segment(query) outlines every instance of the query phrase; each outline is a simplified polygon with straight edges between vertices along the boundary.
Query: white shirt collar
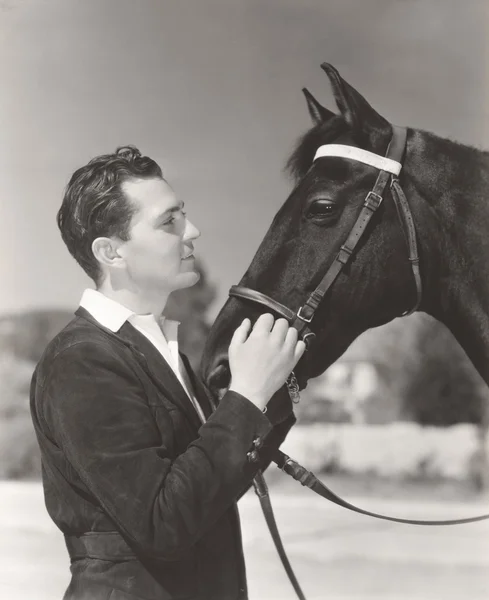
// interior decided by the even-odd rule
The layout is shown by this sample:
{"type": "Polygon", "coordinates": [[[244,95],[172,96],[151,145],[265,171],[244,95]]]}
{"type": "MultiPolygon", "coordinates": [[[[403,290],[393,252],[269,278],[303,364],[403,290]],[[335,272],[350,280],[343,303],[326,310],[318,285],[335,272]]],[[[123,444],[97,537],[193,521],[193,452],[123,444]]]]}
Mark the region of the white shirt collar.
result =
{"type": "MultiPolygon", "coordinates": [[[[100,324],[113,332],[118,332],[124,323],[132,317],[137,321],[142,321],[145,319],[157,321],[153,315],[138,315],[118,302],[106,296],[97,290],[86,288],[83,293],[80,302],[80,306],[87,310],[100,324]]],[[[179,322],[164,318],[162,326],[167,341],[177,341],[178,328],[179,322]]]]}

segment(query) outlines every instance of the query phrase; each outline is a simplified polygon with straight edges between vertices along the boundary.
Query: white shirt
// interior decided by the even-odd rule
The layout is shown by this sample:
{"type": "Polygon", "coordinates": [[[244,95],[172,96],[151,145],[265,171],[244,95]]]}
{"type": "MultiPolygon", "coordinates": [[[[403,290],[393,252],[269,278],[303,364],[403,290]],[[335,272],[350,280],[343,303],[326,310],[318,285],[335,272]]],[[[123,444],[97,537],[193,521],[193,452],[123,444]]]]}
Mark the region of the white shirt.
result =
{"type": "Polygon", "coordinates": [[[152,343],[175,374],[194,406],[202,423],[206,422],[205,417],[192,388],[190,379],[179,354],[178,343],[178,330],[179,322],[164,318],[160,328],[153,314],[138,315],[118,302],[109,298],[98,291],[88,288],[83,293],[80,304],[86,310],[102,325],[115,333],[119,330],[126,321],[132,325],[152,343]]]}

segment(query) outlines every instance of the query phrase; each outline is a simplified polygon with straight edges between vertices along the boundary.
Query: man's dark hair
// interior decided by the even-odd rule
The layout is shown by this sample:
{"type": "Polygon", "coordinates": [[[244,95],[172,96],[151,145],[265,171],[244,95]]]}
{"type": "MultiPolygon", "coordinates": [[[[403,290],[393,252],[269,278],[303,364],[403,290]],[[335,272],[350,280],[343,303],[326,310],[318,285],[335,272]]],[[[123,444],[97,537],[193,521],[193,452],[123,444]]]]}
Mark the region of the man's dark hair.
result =
{"type": "Polygon", "coordinates": [[[124,182],[131,179],[156,178],[163,178],[162,170],[155,161],[145,156],[134,146],[124,146],[116,149],[115,153],[98,156],[74,172],[66,188],[62,204],[57,215],[57,222],[63,239],[69,251],[84,270],[98,285],[100,276],[99,264],[93,254],[91,247],[93,241],[98,237],[107,237],[116,236],[126,242],[129,238],[129,226],[135,208],[125,196],[121,188],[124,182]]]}

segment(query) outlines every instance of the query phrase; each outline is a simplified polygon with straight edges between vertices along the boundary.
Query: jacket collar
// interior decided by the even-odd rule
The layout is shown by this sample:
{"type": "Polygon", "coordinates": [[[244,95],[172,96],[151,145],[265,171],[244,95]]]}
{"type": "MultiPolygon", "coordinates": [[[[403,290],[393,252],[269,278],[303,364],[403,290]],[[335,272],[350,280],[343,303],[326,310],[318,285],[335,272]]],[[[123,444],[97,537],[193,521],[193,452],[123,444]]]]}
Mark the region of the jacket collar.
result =
{"type": "MultiPolygon", "coordinates": [[[[93,325],[103,330],[111,337],[116,339],[130,349],[137,361],[164,395],[172,399],[183,411],[196,430],[200,429],[201,423],[196,411],[190,399],[173,371],[150,341],[126,320],[117,333],[101,324],[84,308],[80,306],[74,314],[85,319],[93,325]]],[[[211,407],[205,389],[192,372],[186,356],[180,353],[194,385],[196,396],[207,419],[211,412],[211,407]]]]}
{"type": "MultiPolygon", "coordinates": [[[[94,318],[97,322],[114,333],[118,332],[126,321],[133,323],[133,319],[137,319],[139,315],[134,312],[117,301],[106,296],[97,290],[90,288],[84,290],[80,303],[80,306],[87,310],[94,318]]],[[[158,326],[163,330],[164,335],[168,342],[177,340],[179,322],[160,316],[158,320],[149,314],[144,316],[148,318],[154,318],[154,323],[158,322],[158,326]]]]}
{"type": "Polygon", "coordinates": [[[134,312],[116,301],[106,296],[97,290],[86,288],[83,293],[80,302],[80,306],[87,310],[97,322],[114,333],[118,332],[122,326],[134,313],[134,312]]]}

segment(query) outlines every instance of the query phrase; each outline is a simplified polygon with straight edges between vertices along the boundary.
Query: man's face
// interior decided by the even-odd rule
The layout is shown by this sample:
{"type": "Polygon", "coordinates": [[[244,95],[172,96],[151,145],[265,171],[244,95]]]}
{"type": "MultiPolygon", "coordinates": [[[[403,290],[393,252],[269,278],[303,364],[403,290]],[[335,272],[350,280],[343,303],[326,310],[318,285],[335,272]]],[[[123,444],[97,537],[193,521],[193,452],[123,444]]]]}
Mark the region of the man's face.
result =
{"type": "Polygon", "coordinates": [[[199,230],[187,219],[183,210],[183,203],[177,199],[171,187],[164,180],[157,178],[149,179],[130,179],[121,186],[126,197],[136,208],[129,229],[129,240],[119,245],[118,254],[124,258],[127,276],[138,292],[153,294],[168,294],[176,290],[192,286],[199,280],[199,275],[196,271],[193,253],[193,242],[200,234],[199,230]]]}

